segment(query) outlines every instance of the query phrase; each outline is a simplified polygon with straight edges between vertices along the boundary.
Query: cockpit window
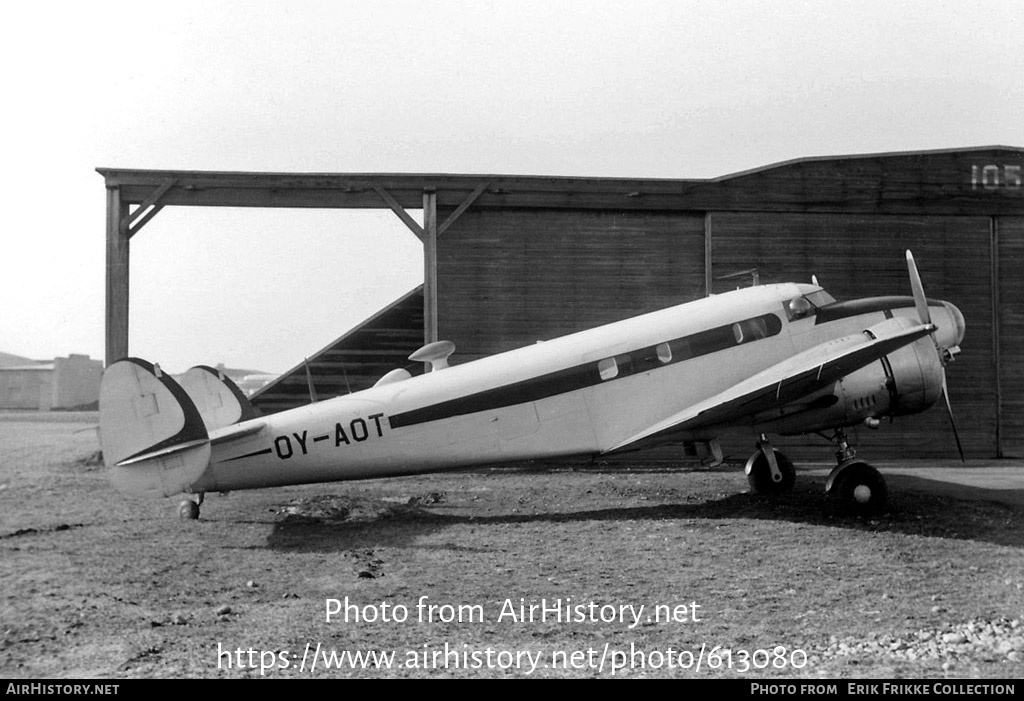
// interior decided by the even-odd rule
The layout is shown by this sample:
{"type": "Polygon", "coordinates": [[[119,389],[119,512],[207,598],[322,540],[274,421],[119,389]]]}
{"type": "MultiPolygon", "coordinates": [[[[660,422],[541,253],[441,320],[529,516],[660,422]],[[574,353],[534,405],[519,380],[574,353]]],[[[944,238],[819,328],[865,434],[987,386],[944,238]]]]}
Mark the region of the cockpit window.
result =
{"type": "Polygon", "coordinates": [[[829,293],[822,289],[805,295],[805,298],[815,306],[819,308],[836,302],[835,298],[830,295],[829,293]]]}
{"type": "Polygon", "coordinates": [[[836,299],[823,289],[819,289],[805,295],[793,298],[783,303],[789,321],[810,317],[815,315],[818,309],[836,303],[836,299]]]}

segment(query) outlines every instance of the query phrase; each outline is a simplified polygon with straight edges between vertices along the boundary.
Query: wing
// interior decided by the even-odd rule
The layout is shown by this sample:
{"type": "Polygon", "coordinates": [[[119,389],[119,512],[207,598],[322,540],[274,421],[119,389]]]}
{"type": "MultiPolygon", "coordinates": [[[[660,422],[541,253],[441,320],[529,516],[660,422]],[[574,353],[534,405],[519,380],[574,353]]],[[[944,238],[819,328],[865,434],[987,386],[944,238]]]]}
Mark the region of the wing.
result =
{"type": "Polygon", "coordinates": [[[705,400],[696,403],[606,450],[604,454],[637,447],[642,442],[700,428],[732,423],[766,410],[793,402],[830,385],[847,375],[933,332],[936,328],[931,324],[918,324],[904,317],[896,317],[859,333],[826,342],[775,365],[705,400]]]}

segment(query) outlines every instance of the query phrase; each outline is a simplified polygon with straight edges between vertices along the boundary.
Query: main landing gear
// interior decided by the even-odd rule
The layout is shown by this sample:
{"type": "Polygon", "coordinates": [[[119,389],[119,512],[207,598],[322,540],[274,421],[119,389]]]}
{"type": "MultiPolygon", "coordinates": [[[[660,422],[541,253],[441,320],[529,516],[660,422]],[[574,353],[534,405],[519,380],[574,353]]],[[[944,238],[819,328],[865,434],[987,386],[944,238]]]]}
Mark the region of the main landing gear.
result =
{"type": "Polygon", "coordinates": [[[853,514],[867,516],[877,514],[884,510],[888,502],[888,494],[885,479],[878,470],[868,463],[856,459],[856,451],[850,446],[842,429],[835,429],[833,440],[838,448],[836,452],[837,465],[831,472],[826,482],[826,491],[830,497],[834,498],[841,509],[853,514]]]}
{"type": "MultiPolygon", "coordinates": [[[[885,479],[878,470],[866,462],[856,459],[855,450],[850,446],[842,429],[836,429],[833,438],[837,446],[836,459],[837,464],[828,477],[826,483],[826,492],[844,512],[864,516],[873,515],[884,511],[888,501],[888,494],[885,479]]],[[[763,433],[757,443],[757,449],[746,462],[745,470],[751,490],[756,493],[767,494],[777,494],[792,490],[795,480],[795,471],[792,461],[773,447],[763,433]]]]}
{"type": "Polygon", "coordinates": [[[782,453],[773,448],[765,435],[762,433],[757,444],[757,451],[751,455],[746,464],[744,470],[751,488],[756,493],[774,494],[790,491],[795,483],[795,469],[793,463],[782,453]]]}
{"type": "Polygon", "coordinates": [[[204,499],[204,493],[201,492],[194,495],[189,495],[179,503],[178,510],[179,519],[187,520],[195,520],[199,519],[200,507],[204,499]]]}

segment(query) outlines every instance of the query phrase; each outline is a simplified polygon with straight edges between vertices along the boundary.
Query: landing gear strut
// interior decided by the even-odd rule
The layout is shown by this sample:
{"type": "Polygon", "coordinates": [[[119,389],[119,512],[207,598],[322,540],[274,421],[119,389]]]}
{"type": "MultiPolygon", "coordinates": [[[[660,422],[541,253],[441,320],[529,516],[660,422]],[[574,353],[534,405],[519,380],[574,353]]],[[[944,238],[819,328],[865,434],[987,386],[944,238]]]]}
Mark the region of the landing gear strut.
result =
{"type": "Polygon", "coordinates": [[[887,486],[884,478],[878,470],[868,463],[856,459],[856,451],[850,446],[842,429],[836,429],[833,439],[837,446],[836,459],[837,465],[830,474],[826,482],[826,491],[836,502],[840,509],[849,513],[864,516],[874,515],[883,511],[887,505],[888,499],[887,486]]]}
{"type": "Polygon", "coordinates": [[[205,494],[201,492],[196,495],[190,496],[184,499],[179,503],[178,510],[179,518],[186,520],[196,520],[199,518],[200,508],[205,494]]]}
{"type": "Polygon", "coordinates": [[[751,490],[757,493],[774,494],[788,491],[793,488],[795,481],[795,469],[792,462],[782,453],[773,448],[766,436],[762,434],[757,444],[757,451],[751,455],[745,466],[745,470],[751,490]]]}

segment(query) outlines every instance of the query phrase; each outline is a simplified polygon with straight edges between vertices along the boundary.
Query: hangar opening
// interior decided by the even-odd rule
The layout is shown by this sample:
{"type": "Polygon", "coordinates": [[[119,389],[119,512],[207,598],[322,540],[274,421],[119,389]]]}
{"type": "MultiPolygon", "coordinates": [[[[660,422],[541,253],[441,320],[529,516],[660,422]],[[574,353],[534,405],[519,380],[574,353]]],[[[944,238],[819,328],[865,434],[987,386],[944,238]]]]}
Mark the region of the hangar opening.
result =
{"type": "Polygon", "coordinates": [[[277,375],[336,339],[340,330],[352,328],[380,310],[381,304],[401,297],[422,284],[422,248],[396,216],[383,210],[274,209],[169,207],[131,241],[130,318],[132,355],[154,359],[170,372],[180,372],[199,362],[212,366],[224,360],[230,365],[277,375]],[[383,259],[380,265],[365,264],[370,252],[383,259]]]}

